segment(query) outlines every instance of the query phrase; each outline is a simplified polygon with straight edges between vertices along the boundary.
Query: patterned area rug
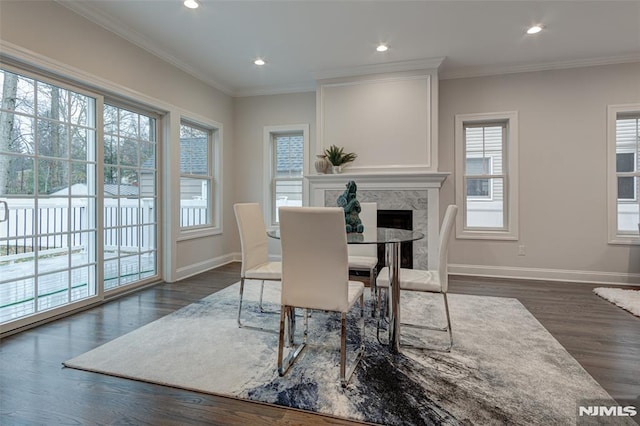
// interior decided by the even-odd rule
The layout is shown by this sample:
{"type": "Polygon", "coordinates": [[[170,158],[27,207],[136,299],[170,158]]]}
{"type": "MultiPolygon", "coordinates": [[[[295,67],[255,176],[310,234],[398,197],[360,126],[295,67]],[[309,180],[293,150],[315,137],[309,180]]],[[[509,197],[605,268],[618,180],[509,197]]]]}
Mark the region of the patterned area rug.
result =
{"type": "Polygon", "coordinates": [[[600,287],[592,289],[594,293],[608,301],[628,311],[636,316],[640,317],[640,290],[627,289],[611,288],[600,287]]]}
{"type": "MultiPolygon", "coordinates": [[[[339,340],[339,321],[336,315],[314,311],[310,320],[309,345],[285,377],[279,377],[276,370],[277,334],[237,327],[235,319],[238,295],[238,283],[154,322],[64,363],[69,367],[202,392],[259,401],[352,419],[390,425],[457,424],[499,424],[520,425],[543,424],[577,424],[577,406],[588,400],[612,401],[609,396],[520,303],[514,299],[450,294],[450,305],[454,335],[454,346],[452,352],[409,350],[395,356],[376,340],[375,324],[367,308],[366,354],[346,389],[341,388],[338,378],[339,340]]],[[[444,323],[441,298],[437,296],[406,294],[402,298],[403,321],[421,320],[444,323]]],[[[249,283],[246,292],[246,323],[278,330],[278,314],[260,314],[256,307],[258,283],[249,283]]],[[[275,310],[279,299],[278,284],[268,284],[265,288],[266,308],[275,310]]],[[[430,345],[446,344],[446,333],[432,332],[428,336],[430,345]]],[[[357,344],[357,318],[355,314],[349,321],[350,343],[357,344]]]]}

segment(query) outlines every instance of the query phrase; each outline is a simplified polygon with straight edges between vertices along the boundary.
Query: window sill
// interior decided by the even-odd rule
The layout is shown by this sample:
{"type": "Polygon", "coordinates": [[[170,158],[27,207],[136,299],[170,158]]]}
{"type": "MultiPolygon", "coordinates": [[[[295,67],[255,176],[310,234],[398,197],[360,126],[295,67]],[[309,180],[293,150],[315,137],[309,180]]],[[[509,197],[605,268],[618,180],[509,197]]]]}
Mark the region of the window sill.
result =
{"type": "Polygon", "coordinates": [[[467,239],[490,240],[513,241],[518,241],[518,235],[511,232],[499,231],[465,231],[456,235],[456,239],[467,239]]]}
{"type": "Polygon", "coordinates": [[[180,230],[180,233],[177,239],[178,242],[181,241],[196,239],[201,238],[218,235],[222,235],[222,229],[218,227],[209,227],[205,228],[200,228],[184,230],[180,230]]]}
{"type": "Polygon", "coordinates": [[[640,237],[626,237],[618,236],[614,238],[609,240],[608,243],[612,245],[640,245],[640,237]]]}

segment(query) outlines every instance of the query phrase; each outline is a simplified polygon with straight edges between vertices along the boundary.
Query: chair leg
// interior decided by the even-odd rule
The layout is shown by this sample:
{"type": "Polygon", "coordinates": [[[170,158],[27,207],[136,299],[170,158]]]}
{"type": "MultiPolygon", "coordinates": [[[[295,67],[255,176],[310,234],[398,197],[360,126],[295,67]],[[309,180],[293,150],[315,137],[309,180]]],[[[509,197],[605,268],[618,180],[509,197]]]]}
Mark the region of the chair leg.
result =
{"type": "Polygon", "coordinates": [[[436,348],[432,347],[420,346],[409,344],[401,344],[402,347],[427,350],[443,350],[447,352],[451,351],[453,344],[452,332],[450,316],[448,302],[447,293],[441,293],[443,297],[447,324],[445,327],[437,327],[428,325],[424,325],[407,323],[402,323],[402,325],[410,328],[427,330],[444,331],[448,332],[449,341],[449,345],[444,348],[436,348]]]}
{"type": "Polygon", "coordinates": [[[364,302],[364,298],[362,295],[360,301],[361,306],[360,325],[361,330],[360,345],[356,353],[355,359],[351,365],[347,369],[346,360],[346,351],[347,313],[341,313],[341,339],[340,362],[340,382],[342,387],[346,387],[362,357],[363,357],[365,348],[365,331],[364,308],[363,310],[364,302]]]}
{"type": "Polygon", "coordinates": [[[380,333],[382,321],[385,321],[388,316],[388,294],[389,288],[383,288],[377,289],[378,295],[377,299],[378,301],[377,329],[376,334],[378,342],[382,344],[387,344],[380,339],[380,333]]]}
{"type": "Polygon", "coordinates": [[[341,340],[340,363],[340,380],[343,387],[346,386],[347,381],[346,380],[346,313],[343,312],[341,315],[341,340]]]}
{"type": "Polygon", "coordinates": [[[264,280],[262,280],[261,283],[260,291],[259,304],[259,308],[261,313],[263,313],[265,312],[263,308],[263,300],[264,284],[264,280]]]}
{"type": "Polygon", "coordinates": [[[286,318],[285,307],[282,305],[281,310],[280,320],[279,337],[277,363],[279,373],[281,372],[281,368],[282,364],[284,347],[285,333],[285,324],[286,318]]]}
{"type": "Polygon", "coordinates": [[[242,308],[243,294],[245,278],[241,278],[239,294],[239,304],[238,309],[237,322],[239,327],[242,327],[243,325],[241,321],[241,314],[242,308]]]}
{"type": "Polygon", "coordinates": [[[445,309],[447,322],[447,326],[449,337],[450,342],[449,346],[448,351],[450,351],[453,345],[452,330],[451,324],[450,317],[448,302],[447,293],[441,293],[443,294],[445,309]]]}
{"type": "Polygon", "coordinates": [[[306,341],[308,333],[308,318],[306,309],[304,314],[305,320],[305,327],[303,341],[300,345],[294,347],[295,319],[295,311],[293,307],[289,306],[282,306],[281,310],[280,329],[279,336],[278,357],[277,361],[278,365],[278,372],[280,376],[284,376],[306,346],[306,341]],[[289,325],[288,338],[292,348],[284,361],[283,359],[285,332],[285,324],[289,325]]]}
{"type": "MultiPolygon", "coordinates": [[[[239,328],[244,328],[275,333],[278,331],[260,327],[242,324],[241,317],[243,299],[243,295],[245,284],[245,278],[241,278],[239,294],[239,302],[237,319],[237,323],[239,328]]],[[[276,312],[264,311],[262,308],[262,296],[264,285],[264,280],[262,280],[260,296],[260,311],[264,313],[274,313],[276,312]]]]}
{"type": "Polygon", "coordinates": [[[376,314],[376,307],[377,285],[377,267],[374,266],[370,271],[370,287],[372,303],[372,317],[375,318],[376,314]]]}

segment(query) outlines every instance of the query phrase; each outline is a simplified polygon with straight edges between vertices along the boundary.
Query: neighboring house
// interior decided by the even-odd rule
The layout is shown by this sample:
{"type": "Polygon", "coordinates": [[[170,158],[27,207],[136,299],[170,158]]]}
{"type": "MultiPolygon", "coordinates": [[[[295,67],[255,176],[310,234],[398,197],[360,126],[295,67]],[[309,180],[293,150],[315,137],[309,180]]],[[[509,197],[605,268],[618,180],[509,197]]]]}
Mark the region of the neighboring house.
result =
{"type": "MultiPolygon", "coordinates": [[[[139,193],[139,189],[137,185],[123,184],[103,184],[104,194],[106,197],[117,196],[119,195],[125,197],[130,196],[137,197],[139,193]]],[[[75,196],[86,195],[88,194],[87,185],[80,183],[71,185],[71,187],[63,188],[48,195],[53,196],[65,196],[70,195],[75,196]],[[69,195],[69,188],[71,193],[69,195]]]]}
{"type": "MultiPolygon", "coordinates": [[[[501,174],[503,169],[502,140],[501,127],[479,127],[466,129],[466,175],[492,175],[501,174]]],[[[467,180],[467,223],[472,226],[495,227],[502,227],[504,187],[502,179],[479,178],[467,180]]]]}
{"type": "MultiPolygon", "coordinates": [[[[208,173],[207,168],[208,142],[206,138],[180,138],[180,167],[181,173],[185,173],[205,175],[208,173]]],[[[141,167],[140,186],[140,194],[143,196],[153,196],[157,192],[154,186],[154,180],[155,158],[151,157],[144,161],[141,167]]],[[[206,188],[203,188],[201,182],[196,180],[182,179],[180,190],[181,199],[186,200],[193,200],[206,199],[206,188]]]]}
{"type": "Polygon", "coordinates": [[[303,135],[279,135],[276,139],[276,157],[275,161],[276,175],[276,209],[282,206],[302,206],[302,182],[304,155],[303,135]],[[293,178],[291,181],[286,178],[293,178]]]}

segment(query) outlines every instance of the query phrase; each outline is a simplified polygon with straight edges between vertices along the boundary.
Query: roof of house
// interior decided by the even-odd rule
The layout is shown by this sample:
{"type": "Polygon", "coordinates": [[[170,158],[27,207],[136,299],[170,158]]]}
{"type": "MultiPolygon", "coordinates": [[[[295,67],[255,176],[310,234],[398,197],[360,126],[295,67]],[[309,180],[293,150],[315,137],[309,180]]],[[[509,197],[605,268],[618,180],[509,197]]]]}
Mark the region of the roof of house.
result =
{"type": "MultiPolygon", "coordinates": [[[[118,196],[116,195],[125,196],[137,196],[139,193],[139,189],[137,185],[121,184],[115,184],[105,183],[103,185],[104,191],[104,195],[109,196],[118,196]]],[[[64,188],[51,193],[49,195],[57,196],[80,195],[87,195],[88,193],[86,184],[82,183],[77,183],[69,187],[64,188]]]]}
{"type": "MultiPolygon", "coordinates": [[[[208,161],[207,138],[180,138],[180,169],[181,173],[187,174],[204,175],[208,174],[207,167],[208,161]]],[[[155,157],[151,156],[144,161],[141,166],[141,173],[145,175],[145,169],[156,169],[155,157]]]]}
{"type": "Polygon", "coordinates": [[[276,166],[277,172],[302,172],[304,159],[304,154],[303,135],[292,135],[290,136],[279,136],[276,144],[277,154],[276,158],[277,160],[276,166]]]}

